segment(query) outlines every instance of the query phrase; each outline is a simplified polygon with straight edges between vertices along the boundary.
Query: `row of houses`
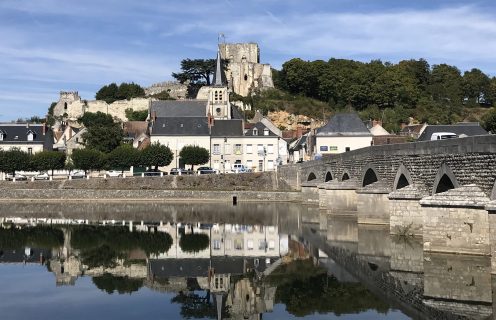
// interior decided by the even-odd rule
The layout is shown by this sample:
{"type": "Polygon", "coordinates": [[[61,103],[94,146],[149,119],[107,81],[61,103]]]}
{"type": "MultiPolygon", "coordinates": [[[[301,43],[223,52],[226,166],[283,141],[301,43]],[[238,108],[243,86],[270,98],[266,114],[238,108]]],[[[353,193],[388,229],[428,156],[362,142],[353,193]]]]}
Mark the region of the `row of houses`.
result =
{"type": "MultiPolygon", "coordinates": [[[[170,165],[161,169],[168,172],[173,168],[182,168],[186,167],[180,156],[180,152],[184,146],[195,145],[207,149],[211,156],[207,165],[221,172],[229,172],[238,164],[254,172],[275,170],[278,165],[318,158],[324,155],[340,153],[374,145],[406,142],[411,139],[430,140],[433,132],[452,132],[461,137],[488,134],[478,123],[464,123],[446,126],[414,125],[404,127],[399,135],[390,135],[377,121],[363,122],[356,113],[337,113],[322,127],[312,130],[292,132],[283,132],[268,119],[257,113],[253,121],[248,122],[240,111],[229,99],[228,83],[221,65],[220,50],[217,55],[216,67],[211,86],[202,88],[203,92],[207,92],[206,99],[157,101],[150,100],[147,121],[124,122],[125,141],[140,149],[144,148],[151,143],[158,143],[168,146],[173,153],[174,159],[170,165]]],[[[84,133],[86,129],[79,124],[60,122],[53,129],[41,124],[0,124],[0,148],[7,149],[15,147],[32,154],[44,150],[56,150],[66,152],[69,156],[75,148],[84,148],[84,133]]]]}

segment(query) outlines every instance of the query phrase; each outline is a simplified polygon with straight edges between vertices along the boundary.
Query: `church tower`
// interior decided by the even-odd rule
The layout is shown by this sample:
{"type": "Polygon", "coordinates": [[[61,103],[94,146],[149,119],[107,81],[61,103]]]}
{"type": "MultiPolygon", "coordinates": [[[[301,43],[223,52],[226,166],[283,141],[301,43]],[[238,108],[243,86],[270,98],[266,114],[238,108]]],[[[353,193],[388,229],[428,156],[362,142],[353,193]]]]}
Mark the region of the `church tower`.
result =
{"type": "Polygon", "coordinates": [[[214,119],[219,120],[224,120],[231,119],[231,110],[229,100],[228,90],[226,78],[222,67],[220,51],[218,50],[217,54],[216,67],[213,77],[212,85],[210,86],[208,102],[209,109],[209,113],[214,119]]]}

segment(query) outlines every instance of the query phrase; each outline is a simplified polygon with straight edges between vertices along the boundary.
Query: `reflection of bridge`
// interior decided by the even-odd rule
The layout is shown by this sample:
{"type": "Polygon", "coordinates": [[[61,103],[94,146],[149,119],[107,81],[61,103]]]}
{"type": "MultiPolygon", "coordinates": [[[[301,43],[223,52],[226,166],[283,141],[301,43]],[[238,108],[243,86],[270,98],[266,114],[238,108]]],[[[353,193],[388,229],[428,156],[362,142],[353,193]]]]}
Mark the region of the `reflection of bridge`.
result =
{"type": "MultiPolygon", "coordinates": [[[[361,224],[389,224],[391,234],[414,234],[423,237],[425,251],[490,255],[496,248],[496,215],[491,214],[496,212],[496,136],[489,135],[447,140],[369,147],[300,164],[278,167],[278,175],[294,187],[302,190],[302,195],[306,201],[317,202],[332,215],[355,212],[361,224]]],[[[493,272],[496,272],[496,255],[493,260],[493,272]]]]}

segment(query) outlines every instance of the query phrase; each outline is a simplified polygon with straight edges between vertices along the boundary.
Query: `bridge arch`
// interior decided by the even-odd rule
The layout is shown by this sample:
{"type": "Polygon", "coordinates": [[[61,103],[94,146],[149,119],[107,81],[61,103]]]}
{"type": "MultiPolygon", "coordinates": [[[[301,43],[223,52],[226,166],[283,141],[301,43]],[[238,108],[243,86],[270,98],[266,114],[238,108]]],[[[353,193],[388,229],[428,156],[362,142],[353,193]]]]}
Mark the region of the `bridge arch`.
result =
{"type": "Polygon", "coordinates": [[[371,164],[367,164],[362,171],[362,175],[361,179],[362,183],[362,187],[364,187],[371,184],[376,182],[379,181],[379,173],[378,175],[376,168],[371,164]]]}
{"type": "Polygon", "coordinates": [[[330,170],[328,171],[327,172],[325,176],[325,182],[327,182],[333,180],[333,176],[330,170]]]}
{"type": "Polygon", "coordinates": [[[452,170],[446,163],[442,163],[435,178],[432,190],[432,195],[439,193],[447,191],[451,189],[458,188],[459,184],[452,170]]]}
{"type": "Polygon", "coordinates": [[[307,179],[307,181],[311,181],[316,180],[317,177],[316,176],[312,171],[308,176],[307,179]]]}
{"type": "Polygon", "coordinates": [[[350,175],[348,171],[346,170],[345,169],[342,175],[341,180],[342,181],[350,180],[350,175]]]}
{"type": "Polygon", "coordinates": [[[413,178],[412,180],[409,170],[403,165],[405,164],[400,164],[397,171],[394,182],[393,189],[393,190],[397,190],[413,184],[413,178]]]}

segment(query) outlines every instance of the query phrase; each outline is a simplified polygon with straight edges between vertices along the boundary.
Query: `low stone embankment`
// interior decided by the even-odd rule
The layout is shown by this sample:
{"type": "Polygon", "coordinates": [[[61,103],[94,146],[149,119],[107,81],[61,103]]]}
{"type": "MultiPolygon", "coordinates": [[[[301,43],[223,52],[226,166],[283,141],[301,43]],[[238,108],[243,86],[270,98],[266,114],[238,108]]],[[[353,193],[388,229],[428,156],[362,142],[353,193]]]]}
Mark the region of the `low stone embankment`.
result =
{"type": "Polygon", "coordinates": [[[181,176],[112,178],[105,179],[99,178],[71,180],[38,181],[0,182],[0,201],[27,201],[40,202],[65,200],[66,201],[164,201],[233,201],[233,196],[238,201],[298,201],[300,197],[300,192],[292,192],[289,186],[284,182],[277,180],[276,173],[266,173],[237,174],[219,175],[181,176]]]}

